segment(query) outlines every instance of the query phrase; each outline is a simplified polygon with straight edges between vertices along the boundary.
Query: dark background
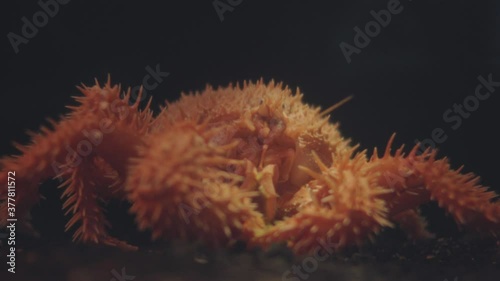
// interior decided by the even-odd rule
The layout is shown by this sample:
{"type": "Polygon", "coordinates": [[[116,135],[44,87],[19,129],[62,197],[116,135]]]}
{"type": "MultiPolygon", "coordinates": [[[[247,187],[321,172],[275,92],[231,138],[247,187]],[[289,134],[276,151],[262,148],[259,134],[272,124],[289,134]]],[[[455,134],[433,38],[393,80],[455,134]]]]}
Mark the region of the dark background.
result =
{"type": "MultiPolygon", "coordinates": [[[[20,35],[24,16],[31,20],[34,13],[41,9],[36,1],[17,1],[2,8],[2,62],[0,116],[0,155],[15,153],[11,141],[27,143],[26,129],[37,130],[47,117],[56,118],[67,111],[64,106],[75,103],[71,97],[80,93],[73,87],[81,82],[92,86],[94,77],[104,83],[109,72],[114,82],[127,86],[138,86],[146,74],[145,67],[160,64],[160,69],[171,74],[151,93],[155,109],[166,99],[173,102],[182,91],[202,90],[206,83],[225,86],[230,82],[264,78],[267,82],[272,78],[303,90],[305,102],[326,107],[351,94],[355,98],[333,114],[332,119],[341,123],[341,131],[364,148],[384,147],[392,132],[397,132],[396,144],[413,145],[415,139],[427,139],[435,127],[442,127],[449,137],[439,148],[441,156],[448,155],[455,168],[465,163],[465,172],[473,171],[482,176],[482,183],[500,192],[498,173],[499,147],[498,127],[500,98],[500,87],[455,131],[441,117],[445,111],[474,93],[479,74],[485,77],[491,73],[494,81],[500,81],[499,61],[499,4],[494,2],[402,0],[403,12],[392,16],[391,22],[358,54],[352,55],[352,63],[347,63],[339,47],[341,41],[353,44],[354,26],[362,28],[373,19],[369,12],[387,8],[388,1],[244,1],[225,14],[222,22],[210,1],[173,1],[162,3],[142,1],[106,1],[98,2],[73,0],[61,6],[58,13],[27,43],[19,45],[19,54],[15,53],[6,36],[10,31],[20,35]]],[[[36,208],[35,223],[45,233],[68,240],[70,235],[62,236],[65,219],[62,214],[54,182],[41,187],[48,199],[36,208]]],[[[443,235],[452,235],[455,231],[452,221],[432,205],[423,208],[430,220],[432,229],[443,235]]]]}

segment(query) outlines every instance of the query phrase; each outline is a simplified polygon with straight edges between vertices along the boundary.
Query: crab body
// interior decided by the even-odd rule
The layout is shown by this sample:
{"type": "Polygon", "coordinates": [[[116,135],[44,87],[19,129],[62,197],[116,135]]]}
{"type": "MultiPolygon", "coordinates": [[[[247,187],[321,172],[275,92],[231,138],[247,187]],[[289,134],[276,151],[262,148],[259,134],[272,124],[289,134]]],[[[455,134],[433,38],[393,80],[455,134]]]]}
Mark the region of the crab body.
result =
{"type": "MultiPolygon", "coordinates": [[[[298,254],[314,251],[320,243],[327,241],[339,248],[355,244],[360,245],[384,228],[399,225],[413,239],[432,237],[418,211],[419,205],[435,199],[458,223],[497,236],[500,232],[500,203],[495,199],[496,194],[479,185],[477,176],[451,169],[447,159],[436,159],[436,151],[428,150],[419,153],[418,144],[406,155],[402,147],[391,154],[392,136],[383,156],[360,151],[341,135],[337,125],[329,122],[329,113],[346,100],[326,110],[304,104],[299,90],[295,93],[280,84],[257,82],[217,89],[208,87],[201,93],[182,95],[179,101],[169,104],[155,117],[150,109],[150,103],[141,111],[138,102],[130,103],[130,91],[123,96],[119,86],[111,86],[109,81],[105,86],[79,87],[84,96],[76,98],[80,104],[71,108],[72,112],[38,134],[33,134],[33,143],[27,146],[18,145],[21,155],[2,158],[0,182],[7,183],[7,171],[15,170],[19,178],[16,202],[17,212],[28,216],[32,206],[39,201],[38,184],[52,177],[60,178],[67,214],[72,214],[65,230],[77,226],[73,239],[131,249],[136,248],[107,234],[108,224],[99,201],[115,198],[129,201],[139,229],[151,229],[153,238],[179,238],[202,241],[213,246],[225,246],[237,240],[246,241],[250,247],[257,246],[266,247],[275,242],[286,242],[298,254]]],[[[0,191],[0,224],[5,227],[7,216],[6,188],[0,191]]]]}

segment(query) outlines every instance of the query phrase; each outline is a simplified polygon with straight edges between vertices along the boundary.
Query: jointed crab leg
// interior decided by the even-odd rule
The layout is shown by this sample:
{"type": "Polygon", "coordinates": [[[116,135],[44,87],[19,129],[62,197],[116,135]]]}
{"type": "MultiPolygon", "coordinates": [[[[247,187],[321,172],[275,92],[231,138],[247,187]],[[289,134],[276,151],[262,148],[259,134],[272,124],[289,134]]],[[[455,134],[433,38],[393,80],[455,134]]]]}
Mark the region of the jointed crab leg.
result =
{"type": "Polygon", "coordinates": [[[235,144],[219,145],[209,142],[209,132],[203,129],[203,125],[197,125],[190,122],[182,122],[168,128],[160,137],[150,137],[145,147],[141,148],[140,157],[133,161],[128,179],[126,183],[129,199],[133,204],[130,210],[136,214],[137,222],[140,229],[151,228],[153,232],[153,238],[163,237],[191,239],[199,239],[213,246],[222,246],[241,237],[245,231],[246,222],[258,223],[262,219],[251,199],[257,192],[238,189],[236,183],[241,182],[244,177],[227,171],[223,168],[229,165],[244,165],[245,161],[226,158],[225,153],[235,144]]]}
{"type": "MultiPolygon", "coordinates": [[[[7,181],[7,171],[15,171],[17,180],[16,185],[16,212],[18,216],[27,216],[30,210],[39,200],[38,186],[42,182],[56,176],[60,173],[60,165],[63,163],[70,165],[76,164],[74,154],[69,152],[74,152],[77,143],[85,137],[80,134],[84,128],[91,128],[94,120],[78,120],[66,119],[56,125],[53,132],[46,129],[44,135],[40,134],[33,137],[33,143],[29,146],[18,146],[23,155],[2,159],[2,164],[0,177],[0,181],[4,185],[7,181]]],[[[0,225],[4,226],[6,222],[7,211],[6,210],[6,203],[0,203],[0,225]]],[[[3,188],[0,191],[0,200],[6,200],[6,193],[7,189],[3,188]]]]}
{"type": "Polygon", "coordinates": [[[81,164],[67,172],[69,175],[60,187],[66,187],[62,197],[68,197],[63,205],[63,209],[67,209],[66,214],[70,213],[73,215],[66,225],[66,231],[70,229],[74,225],[80,223],[73,236],[73,240],[85,242],[92,242],[98,244],[103,244],[133,250],[138,248],[129,245],[108,235],[106,228],[110,226],[103,214],[102,207],[98,204],[103,197],[101,190],[112,185],[113,178],[104,179],[101,173],[104,172],[96,166],[92,158],[85,158],[81,164]],[[108,186],[99,186],[104,183],[108,186]]]}
{"type": "Polygon", "coordinates": [[[398,149],[394,155],[390,154],[389,149],[394,138],[394,134],[390,140],[386,152],[383,157],[379,157],[375,154],[370,161],[373,166],[373,170],[380,173],[379,184],[394,191],[393,193],[383,195],[383,199],[390,203],[391,215],[395,215],[408,209],[416,208],[420,204],[433,200],[437,201],[440,207],[445,208],[454,218],[459,225],[467,226],[496,235],[500,234],[500,203],[494,201],[497,196],[493,191],[487,191],[487,188],[478,184],[479,178],[472,174],[461,174],[461,169],[452,170],[446,158],[436,160],[436,151],[427,151],[417,156],[418,144],[406,157],[402,152],[402,148],[398,149]]]}
{"type": "Polygon", "coordinates": [[[310,190],[310,203],[305,206],[296,214],[291,217],[280,222],[259,234],[251,241],[253,245],[267,246],[272,243],[283,241],[287,241],[292,250],[299,254],[309,253],[319,250],[327,244],[332,248],[338,248],[353,244],[362,244],[366,238],[370,238],[384,227],[393,226],[387,219],[388,210],[385,203],[379,196],[389,191],[377,185],[376,174],[370,172],[364,153],[357,154],[353,159],[349,158],[352,152],[343,156],[339,156],[331,167],[326,167],[314,153],[316,162],[321,170],[320,174],[307,168],[303,169],[315,179],[309,183],[306,188],[310,190]]]}
{"type": "MultiPolygon", "coordinates": [[[[18,156],[8,157],[1,160],[1,167],[0,182],[6,183],[7,171],[16,171],[16,216],[28,216],[30,210],[39,200],[38,185],[45,180],[55,177],[62,179],[63,175],[72,174],[69,189],[78,189],[80,194],[79,200],[83,200],[86,196],[95,197],[94,188],[91,183],[87,188],[88,180],[80,170],[88,170],[88,163],[97,156],[105,162],[124,179],[129,158],[136,155],[141,136],[147,133],[152,123],[152,114],[148,109],[143,112],[138,111],[138,102],[129,106],[130,90],[124,98],[120,98],[120,88],[116,86],[111,87],[109,81],[103,88],[98,85],[89,88],[84,86],[79,88],[85,96],[76,98],[81,104],[76,107],[69,107],[74,110],[59,122],[52,122],[53,129],[41,128],[42,134],[34,135],[32,143],[28,146],[17,146],[22,153],[18,156]]],[[[6,189],[2,188],[0,192],[0,226],[5,226],[7,217],[6,189]]],[[[93,240],[91,234],[82,233],[82,237],[88,237],[93,240]]],[[[71,225],[78,220],[73,217],[71,225]]],[[[104,191],[97,194],[106,194],[104,191]]]]}

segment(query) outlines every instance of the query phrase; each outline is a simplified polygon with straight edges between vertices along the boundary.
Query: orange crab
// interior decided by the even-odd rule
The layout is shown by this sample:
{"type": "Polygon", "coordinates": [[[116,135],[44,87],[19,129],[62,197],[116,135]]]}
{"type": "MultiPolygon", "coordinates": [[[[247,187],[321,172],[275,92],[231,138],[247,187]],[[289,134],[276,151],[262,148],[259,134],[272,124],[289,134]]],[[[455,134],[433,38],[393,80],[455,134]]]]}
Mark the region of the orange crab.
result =
{"type": "Polygon", "coordinates": [[[74,240],[110,245],[130,249],[134,247],[107,234],[108,222],[104,216],[100,201],[115,198],[129,201],[139,229],[151,229],[153,238],[179,238],[203,241],[212,246],[224,246],[237,240],[247,241],[248,245],[265,247],[276,242],[286,242],[298,254],[312,252],[321,241],[327,241],[336,248],[363,243],[384,228],[398,224],[413,239],[431,237],[418,211],[418,206],[433,199],[451,214],[457,223],[495,236],[500,233],[500,204],[495,194],[478,184],[478,177],[451,169],[447,159],[436,159],[436,151],[419,151],[418,144],[406,155],[402,147],[391,154],[392,135],[383,156],[360,151],[341,135],[337,125],[329,122],[329,113],[350,98],[324,110],[304,104],[299,90],[295,94],[281,84],[256,82],[216,89],[208,87],[201,93],[182,95],[179,101],[169,104],[155,117],[149,108],[151,100],[143,111],[136,103],[130,103],[130,90],[122,97],[120,86],[112,86],[109,81],[104,85],[78,87],[84,96],[75,98],[80,104],[58,122],[52,122],[52,128],[41,127],[41,132],[32,136],[32,144],[25,146],[17,145],[21,155],[5,157],[1,160],[0,225],[5,227],[7,219],[7,171],[16,171],[17,189],[15,200],[17,216],[28,217],[31,208],[40,200],[38,185],[45,180],[55,177],[62,180],[64,207],[71,216],[66,226],[66,231],[76,225],[74,240]]]}

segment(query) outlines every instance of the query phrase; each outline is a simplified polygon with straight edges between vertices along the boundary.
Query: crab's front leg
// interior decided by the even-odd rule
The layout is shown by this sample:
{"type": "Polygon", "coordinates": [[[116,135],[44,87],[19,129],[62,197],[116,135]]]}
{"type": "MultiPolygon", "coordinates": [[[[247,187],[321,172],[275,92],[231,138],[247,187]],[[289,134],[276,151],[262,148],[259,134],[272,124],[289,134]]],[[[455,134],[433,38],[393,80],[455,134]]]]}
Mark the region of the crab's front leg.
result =
{"type": "Polygon", "coordinates": [[[244,180],[244,176],[234,173],[230,167],[244,167],[248,162],[228,157],[230,151],[236,147],[236,142],[221,145],[211,141],[211,137],[217,129],[209,129],[204,125],[199,125],[194,122],[182,121],[165,128],[164,131],[147,138],[146,143],[140,150],[139,156],[133,161],[126,183],[127,192],[132,205],[131,210],[136,216],[137,223],[140,229],[151,229],[153,238],[178,238],[204,241],[209,246],[222,246],[248,235],[252,227],[263,227],[263,216],[256,211],[257,207],[252,200],[259,192],[239,188],[244,180]]]}
{"type": "Polygon", "coordinates": [[[298,254],[302,254],[323,251],[331,252],[336,249],[350,245],[363,243],[366,239],[371,238],[384,227],[392,226],[387,217],[388,211],[385,201],[381,200],[380,196],[391,191],[379,186],[377,182],[377,175],[370,170],[364,153],[360,153],[351,159],[352,151],[338,156],[330,167],[326,166],[314,152],[313,154],[315,162],[320,167],[320,172],[316,172],[308,168],[302,167],[303,171],[310,175],[313,179],[298,192],[304,202],[294,215],[259,233],[252,239],[251,244],[266,247],[272,243],[287,241],[292,250],[298,254]]]}

